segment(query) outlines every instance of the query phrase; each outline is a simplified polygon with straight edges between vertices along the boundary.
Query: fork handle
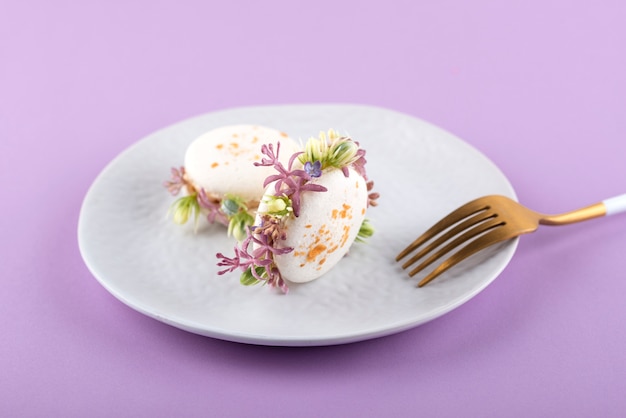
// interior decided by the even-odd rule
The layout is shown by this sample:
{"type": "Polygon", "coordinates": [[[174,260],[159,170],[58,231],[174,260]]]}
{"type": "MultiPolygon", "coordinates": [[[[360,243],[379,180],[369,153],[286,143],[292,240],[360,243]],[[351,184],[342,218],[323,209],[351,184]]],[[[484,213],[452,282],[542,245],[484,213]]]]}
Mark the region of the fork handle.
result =
{"type": "Polygon", "coordinates": [[[623,194],[610,198],[589,206],[576,210],[556,215],[543,215],[539,221],[540,224],[557,226],[580,222],[600,217],[608,216],[626,211],[626,194],[623,194]]]}
{"type": "Polygon", "coordinates": [[[626,211],[626,194],[622,194],[602,201],[606,209],[606,216],[608,216],[626,211]]]}

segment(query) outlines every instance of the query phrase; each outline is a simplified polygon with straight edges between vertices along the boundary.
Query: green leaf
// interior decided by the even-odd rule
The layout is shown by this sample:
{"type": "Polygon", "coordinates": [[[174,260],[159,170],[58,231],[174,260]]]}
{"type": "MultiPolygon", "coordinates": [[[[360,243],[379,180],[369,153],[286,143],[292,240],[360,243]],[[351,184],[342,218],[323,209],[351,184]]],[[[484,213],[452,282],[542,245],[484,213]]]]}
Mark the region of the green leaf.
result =
{"type": "Polygon", "coordinates": [[[356,241],[360,242],[364,242],[374,234],[374,229],[369,220],[368,219],[364,219],[362,223],[356,238],[356,241]]]}
{"type": "MultiPolygon", "coordinates": [[[[240,279],[240,283],[245,286],[249,286],[254,285],[260,282],[252,273],[250,268],[249,268],[241,275],[240,279]]],[[[256,267],[256,271],[258,275],[262,277],[263,274],[265,270],[263,267],[256,267]]]]}

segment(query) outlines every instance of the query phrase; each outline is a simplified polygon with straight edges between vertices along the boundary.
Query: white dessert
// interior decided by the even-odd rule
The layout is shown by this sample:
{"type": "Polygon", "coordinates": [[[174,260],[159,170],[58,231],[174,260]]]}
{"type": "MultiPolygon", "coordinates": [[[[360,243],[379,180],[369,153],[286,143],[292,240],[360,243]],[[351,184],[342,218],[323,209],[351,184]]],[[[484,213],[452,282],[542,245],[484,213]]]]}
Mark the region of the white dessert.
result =
{"type": "Polygon", "coordinates": [[[322,276],[335,266],[347,253],[356,239],[361,241],[371,236],[374,231],[365,217],[368,206],[375,206],[378,193],[372,193],[373,181],[368,181],[365,169],[365,151],[354,141],[331,130],[327,136],[322,132],[318,138],[309,138],[303,151],[289,156],[287,165],[282,163],[283,154],[271,145],[264,145],[260,151],[265,157],[256,165],[265,168],[273,168],[273,173],[268,176],[263,183],[267,188],[258,208],[253,227],[247,228],[247,236],[235,249],[234,257],[228,257],[221,253],[217,253],[218,266],[226,268],[217,272],[221,275],[236,270],[243,271],[239,281],[246,286],[262,282],[287,292],[289,282],[298,283],[310,282],[322,276]]]}
{"type": "Polygon", "coordinates": [[[259,125],[230,125],[212,130],[195,139],[187,148],[184,160],[184,166],[172,169],[172,179],[163,183],[172,195],[177,195],[182,191],[186,192],[171,205],[170,212],[175,223],[184,224],[192,217],[196,228],[201,214],[205,216],[209,224],[220,223],[228,226],[228,234],[240,240],[245,238],[248,226],[252,224],[258,204],[264,192],[263,179],[274,172],[272,167],[258,166],[262,161],[262,144],[280,144],[283,149],[281,163],[287,164],[291,155],[298,149],[298,144],[283,132],[259,125]]]}
{"type": "Polygon", "coordinates": [[[187,149],[184,160],[184,164],[187,178],[197,190],[203,188],[208,195],[222,197],[228,194],[239,197],[246,201],[258,201],[264,194],[263,179],[273,173],[273,169],[269,167],[255,167],[254,163],[260,161],[262,156],[260,150],[262,144],[281,142],[281,160],[286,164],[289,158],[298,148],[298,144],[285,133],[271,128],[257,125],[233,125],[218,128],[205,133],[192,142],[187,149]]]}
{"type": "MultiPolygon", "coordinates": [[[[299,216],[286,218],[283,228],[287,238],[279,242],[280,247],[290,247],[294,250],[286,254],[275,256],[274,261],[284,279],[296,283],[308,282],[318,278],[335,266],[347,253],[354,241],[364,220],[368,204],[368,194],[365,180],[350,167],[348,178],[338,169],[332,168],[324,171],[320,177],[312,179],[311,183],[323,185],[328,190],[322,193],[303,193],[301,199],[302,209],[299,216]]],[[[266,206],[262,203],[259,207],[259,213],[266,211],[266,206]]],[[[273,193],[273,185],[267,190],[273,193]]],[[[260,222],[258,214],[255,224],[260,222]]]]}

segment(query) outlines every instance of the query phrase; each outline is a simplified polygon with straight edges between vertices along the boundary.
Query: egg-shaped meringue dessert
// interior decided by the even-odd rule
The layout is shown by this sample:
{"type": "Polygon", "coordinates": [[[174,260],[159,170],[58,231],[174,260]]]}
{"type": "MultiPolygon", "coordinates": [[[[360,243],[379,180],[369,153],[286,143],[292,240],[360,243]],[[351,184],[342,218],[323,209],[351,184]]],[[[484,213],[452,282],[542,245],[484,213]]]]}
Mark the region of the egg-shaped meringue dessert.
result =
{"type": "MultiPolygon", "coordinates": [[[[298,149],[298,144],[283,132],[267,127],[256,125],[230,125],[214,129],[200,136],[191,143],[186,150],[183,167],[171,169],[172,179],[164,183],[172,195],[178,195],[182,189],[185,195],[174,202],[170,210],[176,223],[183,224],[193,217],[197,226],[200,214],[204,214],[209,223],[219,222],[228,225],[228,233],[239,239],[246,237],[246,227],[254,222],[254,218],[258,204],[264,193],[263,179],[273,172],[273,167],[260,167],[253,165],[261,161],[260,146],[265,143],[279,143],[291,153],[298,149]]],[[[288,152],[281,161],[287,163],[289,156],[288,152]]]]}
{"type": "Polygon", "coordinates": [[[249,227],[247,236],[235,249],[235,256],[231,258],[218,253],[218,266],[226,267],[217,274],[223,274],[239,269],[243,271],[240,280],[242,284],[248,285],[262,282],[287,292],[289,283],[303,283],[317,279],[336,265],[346,254],[355,240],[364,240],[372,235],[373,229],[365,216],[369,206],[375,206],[378,193],[372,193],[373,182],[367,179],[365,168],[365,151],[359,148],[359,144],[346,136],[341,136],[331,130],[307,141],[304,151],[292,153],[286,166],[282,161],[282,143],[274,149],[272,144],[263,145],[261,151],[264,156],[261,161],[254,164],[260,168],[274,167],[274,173],[266,178],[264,184],[266,191],[259,205],[253,226],[249,227]]]}

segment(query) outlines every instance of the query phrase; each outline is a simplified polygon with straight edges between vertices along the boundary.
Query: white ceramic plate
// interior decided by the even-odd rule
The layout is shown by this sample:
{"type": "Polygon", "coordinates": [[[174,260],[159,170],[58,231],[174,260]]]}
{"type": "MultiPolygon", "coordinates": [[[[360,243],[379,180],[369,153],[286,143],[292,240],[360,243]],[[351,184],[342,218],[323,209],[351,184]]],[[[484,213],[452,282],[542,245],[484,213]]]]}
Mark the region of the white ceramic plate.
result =
{"type": "Polygon", "coordinates": [[[175,124],[146,137],[115,158],[96,179],[85,197],[79,219],[78,236],[81,253],[91,272],[108,291],[131,308],[171,325],[198,334],[231,341],[269,345],[300,346],[340,344],[384,336],[411,328],[443,315],[472,298],[496,278],[512,257],[518,242],[514,240],[464,262],[424,288],[416,289],[417,278],[410,279],[394,260],[396,254],[435,221],[462,203],[485,194],[501,194],[516,198],[511,185],[499,169],[477,150],[449,133],[421,120],[389,110],[359,105],[291,105],[241,108],[207,114],[175,124]],[[311,283],[291,286],[288,296],[266,286],[241,287],[237,273],[218,277],[215,253],[231,254],[234,243],[220,226],[207,226],[194,235],[191,225],[178,226],[165,216],[173,199],[161,185],[169,177],[169,168],[180,166],[189,143],[205,131],[227,124],[261,124],[284,131],[294,138],[304,140],[330,128],[349,134],[367,150],[368,175],[381,195],[378,205],[367,212],[377,231],[368,244],[355,244],[349,255],[325,276],[311,283]]]}

